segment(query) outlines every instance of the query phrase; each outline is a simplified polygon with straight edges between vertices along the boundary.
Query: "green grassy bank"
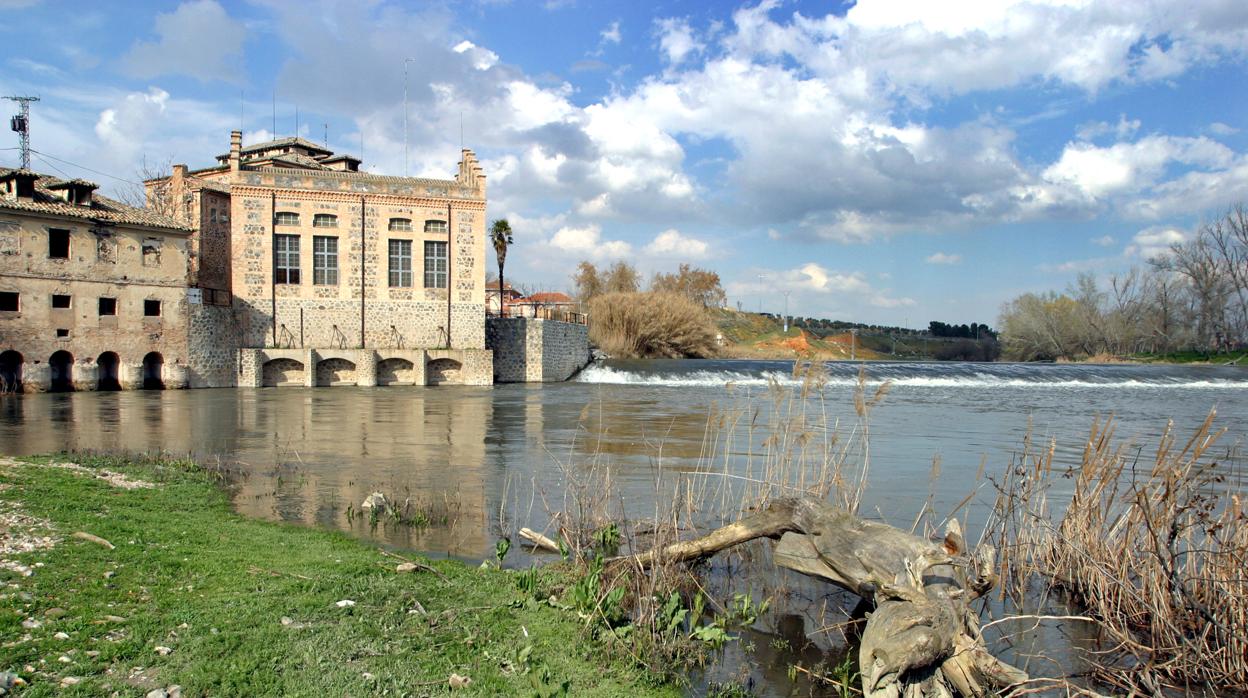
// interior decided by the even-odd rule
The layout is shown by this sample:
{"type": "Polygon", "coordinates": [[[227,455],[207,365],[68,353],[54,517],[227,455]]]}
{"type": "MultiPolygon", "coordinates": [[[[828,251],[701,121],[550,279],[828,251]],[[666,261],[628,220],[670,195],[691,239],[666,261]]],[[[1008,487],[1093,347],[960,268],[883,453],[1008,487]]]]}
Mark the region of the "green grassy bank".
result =
{"type": "MultiPolygon", "coordinates": [[[[573,612],[538,601],[516,589],[516,573],[411,557],[435,570],[395,571],[401,561],[342,534],[245,519],[233,513],[213,475],[185,462],[76,458],[86,471],[0,460],[0,538],[7,547],[0,570],[0,672],[13,672],[29,684],[12,689],[17,696],[140,696],[178,684],[183,696],[415,696],[453,693],[465,695],[677,695],[676,688],[652,685],[627,662],[607,656],[573,612]],[[157,486],[129,489],[97,477],[103,468],[157,486]],[[51,536],[51,548],[13,553],[15,546],[51,536]],[[466,687],[451,687],[452,674],[472,679],[466,687]],[[116,546],[74,536],[88,532],[116,546]]],[[[543,582],[557,593],[562,580],[545,571],[543,582]]]]}

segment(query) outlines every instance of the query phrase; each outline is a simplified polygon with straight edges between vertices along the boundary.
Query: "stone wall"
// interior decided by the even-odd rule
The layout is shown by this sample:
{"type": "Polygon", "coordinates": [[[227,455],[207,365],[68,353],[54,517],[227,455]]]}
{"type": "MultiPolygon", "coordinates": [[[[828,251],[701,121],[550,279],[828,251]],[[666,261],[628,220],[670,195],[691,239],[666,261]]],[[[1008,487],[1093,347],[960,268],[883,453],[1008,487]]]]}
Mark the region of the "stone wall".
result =
{"type": "Polygon", "coordinates": [[[498,383],[519,382],[557,382],[567,380],[589,362],[588,329],[583,325],[531,318],[489,318],[486,322],[486,340],[494,355],[494,381],[498,383]]]}
{"type": "Polygon", "coordinates": [[[335,348],[271,349],[244,348],[239,350],[239,387],[272,387],[293,386],[310,387],[356,385],[364,387],[402,385],[491,385],[493,376],[492,353],[484,349],[339,349],[335,348]]]}
{"type": "Polygon", "coordinates": [[[237,384],[239,335],[232,309],[227,306],[215,306],[192,302],[189,306],[188,328],[189,388],[232,387],[237,384]]]}

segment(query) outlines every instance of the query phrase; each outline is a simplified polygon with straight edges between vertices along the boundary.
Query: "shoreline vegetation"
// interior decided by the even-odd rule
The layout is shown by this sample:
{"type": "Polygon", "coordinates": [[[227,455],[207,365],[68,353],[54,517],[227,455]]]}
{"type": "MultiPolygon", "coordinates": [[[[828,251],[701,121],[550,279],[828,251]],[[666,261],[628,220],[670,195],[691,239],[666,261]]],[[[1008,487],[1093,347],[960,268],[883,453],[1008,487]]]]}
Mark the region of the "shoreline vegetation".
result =
{"type": "MultiPolygon", "coordinates": [[[[0,686],[24,696],[173,695],[323,696],[329,695],[433,695],[455,690],[466,695],[599,695],[676,696],[679,691],[647,677],[591,639],[575,613],[517,588],[517,573],[488,565],[478,568],[456,561],[392,554],[339,533],[248,519],[232,512],[218,472],[184,460],[74,455],[75,466],[59,466],[63,457],[0,461],[0,582],[0,686]]],[[[569,583],[566,572],[554,566],[534,573],[531,584],[540,594],[559,595],[569,583]]]]}

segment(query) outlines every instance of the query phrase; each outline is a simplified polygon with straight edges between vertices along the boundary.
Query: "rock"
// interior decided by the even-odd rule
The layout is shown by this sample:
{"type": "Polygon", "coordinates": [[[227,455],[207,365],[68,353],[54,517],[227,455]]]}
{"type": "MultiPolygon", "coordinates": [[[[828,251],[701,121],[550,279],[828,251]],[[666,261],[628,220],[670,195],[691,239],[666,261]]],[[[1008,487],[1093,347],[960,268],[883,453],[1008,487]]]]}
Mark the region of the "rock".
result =
{"type": "Polygon", "coordinates": [[[365,499],[361,505],[361,509],[373,509],[384,510],[387,506],[387,500],[384,494],[379,492],[374,492],[365,499]]]}
{"type": "Polygon", "coordinates": [[[126,618],[114,615],[104,615],[104,620],[109,622],[116,623],[120,623],[125,622],[126,618]]]}
{"type": "Polygon", "coordinates": [[[283,616],[280,620],[281,625],[286,626],[290,626],[295,622],[289,617],[283,616]]]}
{"type": "Polygon", "coordinates": [[[413,606],[411,610],[407,613],[412,614],[424,615],[428,612],[417,599],[412,601],[413,606]]]}
{"type": "Polygon", "coordinates": [[[466,676],[461,676],[456,673],[452,673],[450,676],[448,681],[451,688],[456,689],[465,688],[472,684],[472,679],[466,676]]]}
{"type": "Polygon", "coordinates": [[[405,562],[406,563],[401,563],[396,566],[396,572],[403,573],[411,573],[419,569],[419,566],[413,563],[405,562]]]}
{"type": "Polygon", "coordinates": [[[44,613],[46,617],[55,619],[63,617],[68,614],[66,610],[58,607],[54,607],[49,609],[44,613]]]}
{"type": "Polygon", "coordinates": [[[63,687],[67,687],[75,685],[81,683],[81,679],[77,677],[66,677],[61,680],[60,685],[63,687]]]}
{"type": "Polygon", "coordinates": [[[337,601],[335,605],[340,608],[344,608],[353,607],[357,603],[353,600],[346,599],[337,601]]]}
{"type": "Polygon", "coordinates": [[[182,698],[182,687],[179,685],[170,685],[167,690],[168,694],[168,698],[182,698]]]}
{"type": "Polygon", "coordinates": [[[150,691],[146,694],[145,698],[168,698],[168,693],[165,689],[161,688],[157,688],[150,691]]]}
{"type": "Polygon", "coordinates": [[[67,655],[61,655],[58,659],[59,662],[66,663],[72,663],[73,660],[67,655]]]}
{"type": "Polygon", "coordinates": [[[22,627],[28,629],[36,629],[41,627],[42,623],[40,621],[30,618],[22,620],[21,625],[22,627]]]}
{"type": "Polygon", "coordinates": [[[60,640],[67,640],[71,638],[67,633],[63,632],[57,632],[54,636],[55,639],[60,640]]]}
{"type": "Polygon", "coordinates": [[[161,656],[166,656],[172,653],[173,649],[169,647],[163,646],[156,646],[154,649],[157,654],[161,656]]]}
{"type": "Polygon", "coordinates": [[[85,655],[91,658],[95,658],[99,656],[100,652],[96,650],[89,650],[84,652],[85,655]]]}
{"type": "Polygon", "coordinates": [[[0,695],[4,695],[16,686],[26,685],[26,682],[14,672],[5,671],[0,673],[0,695]]]}

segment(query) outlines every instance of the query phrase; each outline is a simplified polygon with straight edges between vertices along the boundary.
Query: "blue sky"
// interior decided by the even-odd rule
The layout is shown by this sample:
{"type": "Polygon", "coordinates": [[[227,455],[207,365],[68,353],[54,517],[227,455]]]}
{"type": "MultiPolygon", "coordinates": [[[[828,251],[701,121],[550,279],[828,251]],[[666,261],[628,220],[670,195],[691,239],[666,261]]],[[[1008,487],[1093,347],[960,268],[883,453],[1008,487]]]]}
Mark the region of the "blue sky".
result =
{"type": "MultiPolygon", "coordinates": [[[[243,127],[246,143],[261,140],[276,136],[298,134],[364,157],[367,170],[447,178],[454,172],[461,143],[476,150],[489,176],[490,217],[509,217],[518,241],[508,256],[508,277],[538,289],[565,289],[577,261],[633,261],[646,275],[688,262],[720,272],[732,303],[779,313],[787,290],[792,314],[919,327],[931,320],[995,323],[1000,305],[1022,292],[1064,288],[1081,271],[1106,279],[1181,240],[1202,221],[1248,198],[1248,78],[1248,4],[1240,0],[1168,1],[1016,0],[704,3],[485,0],[448,3],[304,1],[118,3],[0,0],[0,94],[39,94],[33,113],[34,169],[91,178],[117,193],[147,165],[172,161],[205,167],[228,148],[228,130],[243,127]],[[409,99],[405,158],[403,86],[406,65],[409,99]]],[[[0,135],[0,164],[15,164],[16,135],[0,135]]]]}

